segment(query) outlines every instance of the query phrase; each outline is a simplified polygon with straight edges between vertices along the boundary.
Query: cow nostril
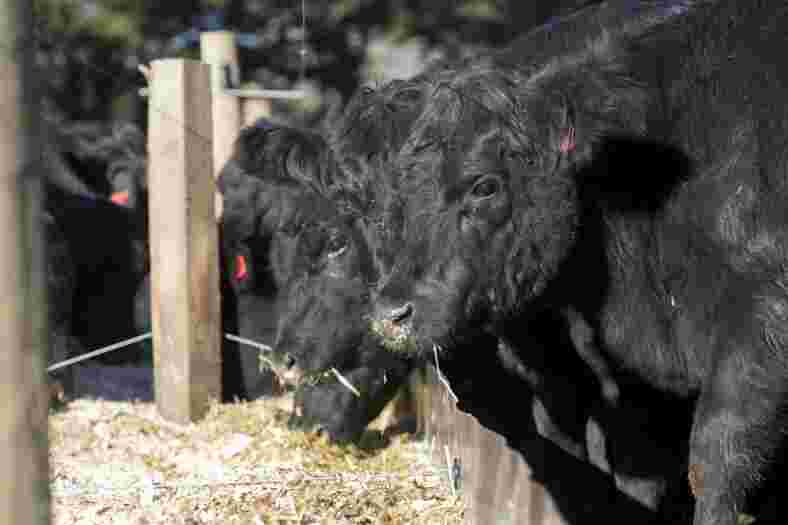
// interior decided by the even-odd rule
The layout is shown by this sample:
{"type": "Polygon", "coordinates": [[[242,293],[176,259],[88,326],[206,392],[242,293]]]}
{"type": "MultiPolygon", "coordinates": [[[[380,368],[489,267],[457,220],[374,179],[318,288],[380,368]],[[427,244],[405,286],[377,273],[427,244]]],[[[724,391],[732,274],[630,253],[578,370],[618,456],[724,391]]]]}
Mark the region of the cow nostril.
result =
{"type": "Polygon", "coordinates": [[[400,307],[391,310],[389,314],[389,320],[395,323],[399,324],[404,322],[408,320],[413,315],[414,309],[412,303],[407,303],[400,307]]]}

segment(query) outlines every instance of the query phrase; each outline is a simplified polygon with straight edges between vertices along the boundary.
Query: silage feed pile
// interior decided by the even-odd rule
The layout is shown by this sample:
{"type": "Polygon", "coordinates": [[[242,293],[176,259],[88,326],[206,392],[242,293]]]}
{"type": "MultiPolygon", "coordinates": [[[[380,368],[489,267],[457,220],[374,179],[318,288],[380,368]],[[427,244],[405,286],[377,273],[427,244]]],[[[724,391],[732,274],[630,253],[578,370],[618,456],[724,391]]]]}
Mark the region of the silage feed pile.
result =
{"type": "Polygon", "coordinates": [[[277,524],[461,524],[463,508],[460,498],[451,495],[445,476],[430,460],[427,444],[403,434],[384,444],[381,432],[370,431],[359,446],[339,446],[328,444],[324,437],[288,430],[288,398],[213,406],[202,422],[184,426],[172,424],[160,418],[153,403],[134,403],[79,399],[50,415],[50,463],[53,524],[60,525],[83,524],[277,524]]]}

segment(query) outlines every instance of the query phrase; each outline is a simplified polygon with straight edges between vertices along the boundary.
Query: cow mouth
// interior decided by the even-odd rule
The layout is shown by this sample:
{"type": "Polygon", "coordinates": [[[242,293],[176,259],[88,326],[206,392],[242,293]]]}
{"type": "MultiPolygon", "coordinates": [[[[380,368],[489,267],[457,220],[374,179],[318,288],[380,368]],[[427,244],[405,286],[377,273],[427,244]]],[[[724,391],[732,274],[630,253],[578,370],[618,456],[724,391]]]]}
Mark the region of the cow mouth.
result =
{"type": "Polygon", "coordinates": [[[344,375],[335,367],[330,367],[320,371],[307,374],[303,373],[299,378],[297,386],[305,385],[309,387],[318,387],[322,385],[333,384],[340,384],[355,396],[359,398],[363,397],[363,393],[344,375]]]}
{"type": "Polygon", "coordinates": [[[276,378],[279,384],[286,389],[296,387],[300,384],[308,374],[299,366],[296,360],[287,353],[275,352],[268,357],[260,356],[260,369],[268,369],[276,378]]]}
{"type": "Polygon", "coordinates": [[[385,319],[383,320],[372,320],[370,323],[370,331],[377,337],[379,342],[384,349],[391,352],[400,354],[411,355],[419,353],[419,342],[410,324],[402,324],[392,320],[385,319]]]}
{"type": "Polygon", "coordinates": [[[269,360],[267,364],[278,380],[285,387],[299,388],[304,385],[314,387],[330,383],[338,383],[342,385],[357,397],[362,397],[362,392],[335,367],[328,367],[315,371],[306,371],[296,364],[291,364],[287,365],[269,360]]]}
{"type": "Polygon", "coordinates": [[[306,375],[301,369],[296,366],[294,366],[287,369],[281,371],[279,375],[284,384],[291,386],[298,386],[304,379],[306,375]]]}
{"type": "Polygon", "coordinates": [[[297,387],[304,379],[306,375],[299,367],[295,366],[288,367],[273,360],[266,359],[265,363],[260,367],[264,367],[270,370],[276,378],[280,385],[286,388],[289,387],[297,387]]]}

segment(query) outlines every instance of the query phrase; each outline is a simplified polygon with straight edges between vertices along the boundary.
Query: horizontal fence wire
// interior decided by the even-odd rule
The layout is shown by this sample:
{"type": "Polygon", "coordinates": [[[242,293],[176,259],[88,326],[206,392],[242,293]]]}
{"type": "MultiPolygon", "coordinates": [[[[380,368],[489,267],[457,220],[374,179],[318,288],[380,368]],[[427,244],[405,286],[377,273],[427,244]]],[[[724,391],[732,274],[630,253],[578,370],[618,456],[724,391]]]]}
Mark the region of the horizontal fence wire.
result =
{"type": "MultiPolygon", "coordinates": [[[[47,372],[50,373],[93,358],[152,338],[152,332],[148,332],[137,336],[73,357],[52,365],[47,368],[47,372]]],[[[273,350],[271,346],[225,332],[224,337],[228,340],[266,352],[272,352],[273,350]]]]}
{"type": "Polygon", "coordinates": [[[152,333],[150,332],[144,334],[91,351],[50,366],[46,370],[50,373],[58,370],[98,356],[104,354],[117,350],[136,343],[144,341],[152,337],[152,333]]]}

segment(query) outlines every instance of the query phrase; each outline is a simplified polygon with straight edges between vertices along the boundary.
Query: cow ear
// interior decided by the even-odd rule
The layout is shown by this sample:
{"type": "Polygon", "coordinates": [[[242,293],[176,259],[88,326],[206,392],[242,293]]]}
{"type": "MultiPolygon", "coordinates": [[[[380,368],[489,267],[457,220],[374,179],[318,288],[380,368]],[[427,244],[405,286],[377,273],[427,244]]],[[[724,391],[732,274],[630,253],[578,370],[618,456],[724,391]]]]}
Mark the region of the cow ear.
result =
{"type": "Polygon", "coordinates": [[[563,112],[562,122],[558,125],[558,140],[557,138],[558,151],[564,154],[572,153],[577,147],[577,134],[575,124],[574,113],[570,105],[565,105],[563,112]]]}
{"type": "Polygon", "coordinates": [[[291,139],[289,147],[282,151],[281,165],[283,166],[284,176],[292,180],[299,181],[302,185],[310,187],[319,193],[327,194],[335,183],[337,169],[332,150],[321,136],[312,133],[296,132],[291,139]]]}
{"type": "Polygon", "coordinates": [[[593,43],[579,53],[554,59],[530,75],[523,90],[529,115],[541,115],[549,121],[550,137],[554,151],[573,155],[578,160],[589,156],[598,144],[610,136],[638,136],[644,132],[649,96],[643,85],[632,78],[628,52],[610,37],[593,43]]]}
{"type": "Polygon", "coordinates": [[[321,176],[323,169],[321,159],[327,146],[320,136],[293,128],[259,121],[253,126],[243,129],[235,144],[233,155],[224,166],[218,182],[219,189],[223,196],[224,212],[227,216],[224,220],[230,235],[243,239],[258,235],[269,235],[285,226],[299,222],[298,214],[302,207],[313,210],[303,202],[324,185],[321,176]]]}
{"type": "Polygon", "coordinates": [[[260,190],[260,181],[244,173],[237,164],[230,161],[223,168],[217,182],[217,187],[222,197],[222,209],[221,224],[223,229],[230,238],[237,239],[247,239],[253,236],[255,232],[256,214],[255,206],[260,190]]]}
{"type": "Polygon", "coordinates": [[[297,180],[309,185],[319,182],[319,152],[310,143],[305,140],[296,140],[287,150],[282,152],[282,163],[285,175],[292,180],[297,180]]]}

